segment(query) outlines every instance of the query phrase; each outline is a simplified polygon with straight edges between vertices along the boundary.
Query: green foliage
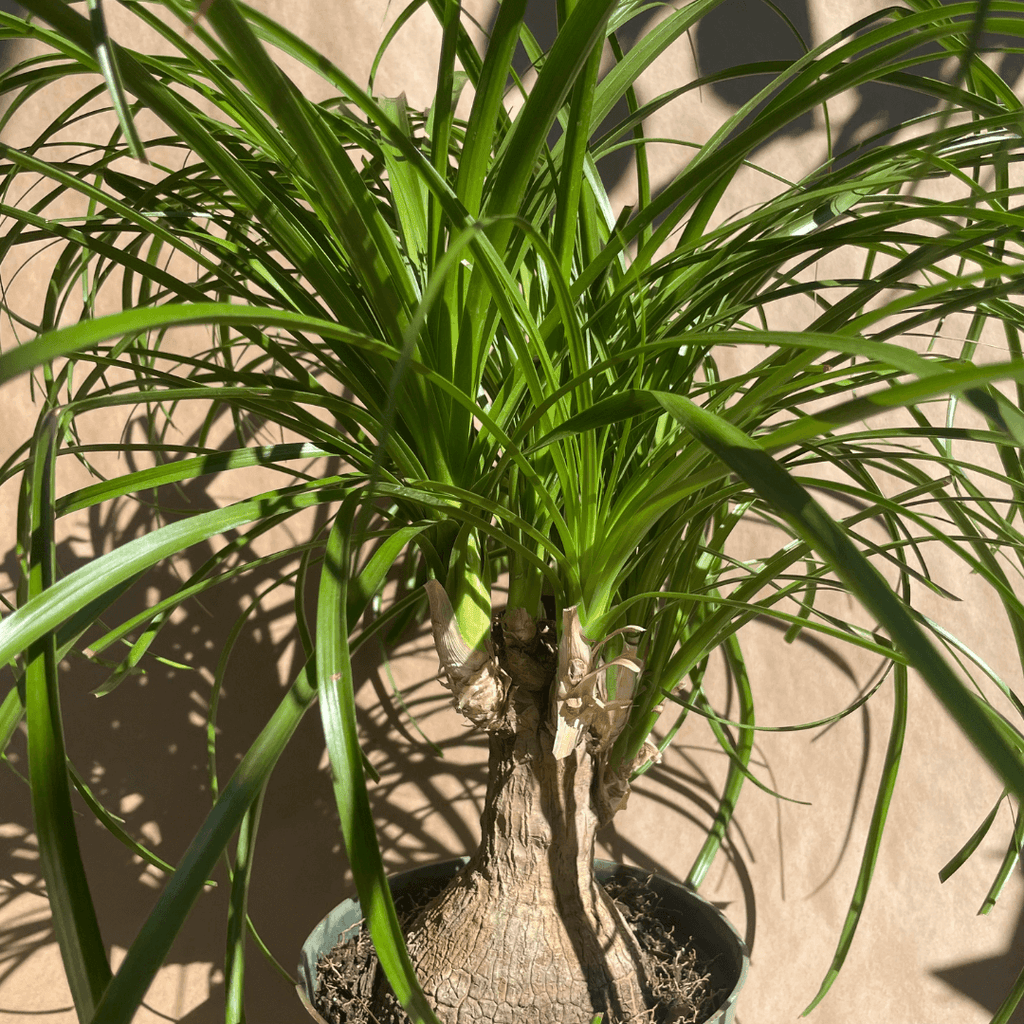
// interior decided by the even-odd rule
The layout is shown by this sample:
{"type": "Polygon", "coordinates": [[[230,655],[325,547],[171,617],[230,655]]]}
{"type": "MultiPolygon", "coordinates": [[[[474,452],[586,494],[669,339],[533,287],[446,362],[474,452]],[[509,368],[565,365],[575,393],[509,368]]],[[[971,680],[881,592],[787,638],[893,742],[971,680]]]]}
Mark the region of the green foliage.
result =
{"type": "Polygon", "coordinates": [[[262,793],[276,760],[318,692],[343,831],[381,961],[416,1021],[431,1020],[402,944],[373,831],[355,723],[350,653],[378,630],[424,613],[423,580],[443,581],[473,642],[486,630],[490,582],[507,572],[512,606],[577,605],[591,637],[637,622],[647,627],[644,674],[614,757],[631,764],[644,748],[667,691],[688,711],[705,715],[732,764],[711,831],[690,876],[698,884],[719,849],[749,767],[756,708],[738,631],[756,615],[886,655],[894,666],[895,714],[860,875],[823,996],[854,938],[900,763],[908,667],[918,671],[1017,798],[1024,795],[1024,736],[988,699],[996,692],[1023,706],[983,659],[913,609],[914,587],[937,592],[924,553],[935,544],[986,583],[1024,655],[1020,525],[1022,416],[1021,103],[977,52],[980,28],[1022,45],[1024,3],[910,3],[875,13],[791,61],[766,59],[677,87],[641,105],[635,86],[660,55],[716,4],[709,0],[667,10],[628,51],[615,35],[642,4],[615,0],[565,1],[553,47],[543,54],[524,25],[525,0],[504,0],[481,57],[453,0],[428,0],[442,30],[436,93],[428,111],[373,94],[285,29],[234,0],[126,5],[172,47],[172,55],[130,52],[62,0],[23,0],[31,19],[0,12],[0,40],[35,40],[45,53],[3,73],[4,127],[42,90],[80,74],[84,93],[26,147],[0,146],[0,260],[50,259],[42,310],[2,307],[21,343],[0,353],[0,383],[33,372],[43,412],[1,471],[25,479],[21,518],[25,585],[0,627],[0,663],[14,666],[17,684],[0,709],[4,741],[27,715],[41,854],[79,1018],[105,1024],[129,1021],[203,885],[237,829],[227,973],[231,1019],[241,1017],[246,896],[262,793]],[[56,689],[57,657],[128,640],[133,648],[102,689],[111,690],[144,654],[174,608],[244,572],[249,545],[310,507],[327,511],[334,527],[263,557],[291,566],[296,630],[307,659],[217,800],[111,981],[74,835],[56,689]],[[215,509],[193,509],[59,577],[53,559],[55,518],[247,465],[271,467],[284,483],[215,509]],[[756,148],[799,118],[872,81],[929,95],[937,111],[827,161],[794,183],[773,179],[753,163],[756,148]],[[771,79],[660,187],[651,180],[644,120],[711,82],[752,74],[771,79]],[[219,536],[232,538],[167,600],[95,637],[95,626],[117,597],[182,550],[219,536]],[[145,408],[147,465],[104,477],[99,456],[139,452],[120,437],[87,443],[90,414],[128,417],[145,408]],[[710,653],[724,653],[741,697],[735,742],[701,692],[710,653]],[[623,147],[636,157],[638,204],[614,211],[597,161],[623,147]],[[729,554],[737,531],[752,516],[778,528],[775,551],[746,563],[729,554]],[[506,111],[507,68],[521,43],[538,71],[516,114],[506,111]],[[867,631],[829,615],[819,598],[838,589],[856,596],[881,628],[867,631]],[[46,474],[65,455],[95,469],[96,483],[56,495],[46,474]],[[275,50],[320,75],[331,97],[314,104],[285,77],[275,50]],[[734,198],[758,174],[776,185],[769,198],[735,212],[734,198]],[[956,57],[959,73],[949,82],[927,75],[928,46],[956,57]],[[203,422],[196,445],[174,444],[172,425],[190,410],[203,422]],[[396,566],[400,581],[381,617],[357,627],[396,566]],[[301,583],[311,572],[321,578],[316,610],[306,610],[301,583]],[[228,452],[211,439],[224,422],[238,439],[228,452]],[[105,125],[103,143],[75,139],[93,121],[105,125]],[[838,519],[825,510],[836,497],[857,509],[838,519]],[[858,528],[875,518],[888,540],[872,540],[858,528]],[[949,655],[978,676],[976,687],[950,668],[949,655]],[[628,114],[610,130],[605,120],[623,99],[628,114]],[[180,341],[183,328],[205,330],[201,345],[180,341]],[[149,168],[122,159],[142,144],[149,168]],[[823,276],[840,259],[843,278],[823,276]]]}

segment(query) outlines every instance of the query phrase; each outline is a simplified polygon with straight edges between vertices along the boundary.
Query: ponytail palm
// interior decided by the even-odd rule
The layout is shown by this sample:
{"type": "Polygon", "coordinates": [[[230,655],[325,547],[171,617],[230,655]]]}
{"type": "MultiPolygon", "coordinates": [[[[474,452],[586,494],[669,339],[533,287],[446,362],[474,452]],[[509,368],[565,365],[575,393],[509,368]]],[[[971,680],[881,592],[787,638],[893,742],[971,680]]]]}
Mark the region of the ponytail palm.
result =
{"type": "MultiPolygon", "coordinates": [[[[472,1020],[639,1019],[650,997],[636,943],[591,878],[593,831],[625,802],[631,780],[661,756],[651,733],[668,700],[680,706],[666,743],[699,711],[732,761],[715,823],[689,878],[698,886],[716,853],[749,770],[755,712],[739,630],[759,615],[890,658],[895,705],[889,750],[854,902],[822,995],[845,957],[870,878],[901,753],[908,668],[917,671],[1018,798],[1024,791],[1021,731],[988,701],[1001,684],[975,655],[913,608],[915,591],[933,589],[927,556],[939,548],[984,580],[1021,646],[1021,419],[1020,102],[977,53],[979,5],[917,1],[872,15],[792,61],[765,61],[727,73],[771,80],[656,190],[643,125],[675,99],[696,97],[699,80],[640,103],[636,83],[715,3],[672,8],[625,53],[615,35],[643,5],[612,0],[562,0],[553,47],[543,54],[524,25],[525,0],[503,0],[481,57],[453,0],[429,0],[442,30],[436,91],[428,111],[371,93],[281,26],[233,0],[129,5],[132,13],[172,46],[168,56],[113,47],[62,0],[24,0],[33,20],[0,13],[2,38],[42,43],[45,53],[3,75],[8,119],[23,115],[39,91],[75,72],[86,91],[30,144],[0,149],[3,260],[50,259],[43,309],[4,307],[16,344],[0,354],[0,381],[36,372],[40,415],[2,469],[24,481],[18,528],[25,582],[0,628],[0,660],[18,667],[0,718],[5,742],[25,714],[42,857],[67,972],[81,1020],[128,1022],[232,833],[254,834],[261,790],[303,714],[318,696],[343,832],[369,927],[396,995],[415,1019],[472,1020]],[[59,657],[133,644],[107,689],[140,660],[177,605],[235,578],[251,556],[277,564],[295,593],[295,628],[306,657],[284,698],[220,795],[117,973],[110,977],[71,823],[56,679],[59,657]],[[491,737],[491,773],[482,844],[467,873],[422,915],[406,950],[391,903],[369,806],[354,709],[351,653],[373,636],[428,617],[455,705],[491,737]],[[751,154],[796,119],[871,81],[932,96],[936,113],[828,160],[793,184],[760,174],[751,154]],[[56,519],[103,502],[168,494],[176,482],[270,466],[282,483],[215,508],[190,509],[61,576],[53,558],[56,519]],[[94,628],[117,598],[184,549],[223,536],[227,542],[168,599],[125,622],[94,628]],[[103,458],[129,450],[119,427],[98,442],[89,432],[97,413],[125,422],[144,409],[149,464],[110,475],[103,458]],[[722,651],[740,690],[741,719],[728,733],[701,691],[711,652],[722,651]],[[635,155],[639,196],[633,209],[614,209],[596,162],[623,147],[635,155]],[[277,50],[322,76],[331,98],[315,104],[293,87],[271,55],[277,50]],[[522,986],[538,953],[525,936],[546,948],[556,985],[536,984],[512,1007],[495,1000],[501,985],[522,986]],[[506,109],[507,68],[520,43],[537,69],[513,116],[506,109]],[[96,483],[59,493],[52,467],[67,455],[95,468],[96,483]],[[752,560],[736,555],[740,530],[753,519],[772,525],[772,545],[752,560]],[[829,612],[829,593],[855,595],[875,625],[862,628],[829,612]],[[331,526],[298,542],[284,527],[307,509],[321,510],[331,526]],[[942,81],[919,70],[939,49],[960,71],[942,81]],[[124,160],[137,119],[151,167],[124,160]],[[774,186],[756,206],[743,205],[755,175],[774,186]],[[507,612],[495,615],[490,594],[507,579],[507,612]],[[255,539],[277,538],[271,554],[250,555],[255,539]],[[96,120],[104,141],[73,143],[96,120]],[[175,424],[192,419],[196,434],[181,444],[175,424]],[[606,120],[624,99],[628,115],[610,130],[606,120]],[[312,606],[302,584],[320,580],[312,606]]],[[[1020,41],[1024,3],[989,3],[984,30],[1020,41]]],[[[241,938],[226,970],[229,1001],[241,1002],[241,938]]],[[[240,870],[232,910],[241,935],[247,875],[240,870]]]]}

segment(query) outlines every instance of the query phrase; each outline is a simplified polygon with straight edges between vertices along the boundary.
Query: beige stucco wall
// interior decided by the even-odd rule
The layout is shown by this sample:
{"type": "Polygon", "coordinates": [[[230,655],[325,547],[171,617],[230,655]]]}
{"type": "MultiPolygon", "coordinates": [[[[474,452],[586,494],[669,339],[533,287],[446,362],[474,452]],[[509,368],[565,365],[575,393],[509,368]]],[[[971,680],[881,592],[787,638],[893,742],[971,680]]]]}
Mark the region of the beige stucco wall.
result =
{"type": "MultiPolygon", "coordinates": [[[[1001,787],[916,679],[903,770],[867,910],[845,970],[812,1019],[820,1024],[983,1024],[1024,963],[1021,883],[1016,872],[1000,904],[987,918],[975,915],[1001,856],[1010,818],[1006,807],[982,851],[945,886],[936,873],[975,828],[1001,787]]],[[[760,734],[755,768],[768,787],[811,806],[782,802],[747,786],[726,849],[701,892],[722,907],[752,944],[752,968],[738,1016],[742,1024],[770,1024],[795,1018],[811,999],[827,969],[851,894],[888,732],[889,697],[883,690],[863,711],[826,732],[760,734]]],[[[185,666],[129,681],[103,701],[91,697],[89,667],[70,668],[64,693],[70,754],[132,830],[172,862],[180,856],[206,811],[203,700],[221,640],[246,595],[242,583],[175,622],[165,641],[185,666]]],[[[389,867],[396,869],[464,851],[472,844],[484,778],[481,738],[465,731],[429,678],[437,668],[424,636],[391,653],[390,662],[362,656],[356,669],[369,753],[382,775],[373,792],[389,867]],[[381,713],[375,687],[390,687],[389,671],[418,711],[425,733],[445,749],[445,760],[436,762],[414,737],[397,734],[381,713]]],[[[311,712],[281,761],[266,797],[249,913],[273,952],[291,970],[306,932],[351,889],[336,822],[317,713],[311,712]]],[[[0,774],[0,1019],[64,1024],[75,1019],[48,923],[26,787],[5,769],[0,774]]],[[[727,764],[707,730],[691,723],[662,765],[640,780],[629,808],[602,835],[603,849],[613,856],[670,875],[685,876],[708,823],[709,794],[721,785],[727,764]]],[[[787,646],[771,626],[755,625],[744,634],[763,725],[783,725],[826,716],[849,703],[878,668],[870,659],[802,640],[787,646]]],[[[137,1019],[148,1024],[169,1020],[205,1024],[223,1019],[224,874],[201,898],[137,1019]]],[[[220,712],[223,777],[269,713],[280,691],[277,664],[291,657],[286,610],[270,608],[255,619],[220,712]]],[[[104,935],[116,963],[139,929],[162,881],[84,816],[80,833],[104,935]]],[[[332,3],[259,2],[323,49],[358,81],[365,80],[372,54],[402,5],[392,0],[352,0],[332,3]]],[[[428,100],[438,34],[429,17],[416,17],[380,69],[376,88],[387,95],[406,91],[413,105],[428,100]]],[[[1022,682],[1009,637],[992,636],[992,613],[972,598],[969,578],[943,580],[965,600],[935,603],[927,611],[982,648],[1007,680],[1022,682]]],[[[247,1018],[256,1024],[304,1019],[296,997],[252,949],[247,1018]]],[[[731,108],[708,90],[663,115],[652,133],[705,139],[731,108]]],[[[759,157],[780,173],[796,173],[822,157],[821,139],[812,130],[763,150],[759,157]]],[[[0,408],[0,461],[31,415],[27,386],[20,382],[5,388],[0,408]]],[[[867,6],[821,2],[807,16],[815,39],[823,39],[867,6]]],[[[692,53],[684,41],[661,64],[650,94],[693,75],[692,53]]],[[[10,571],[15,494],[10,486],[0,492],[4,569],[10,571]]],[[[69,553],[81,555],[105,524],[85,521],[68,527],[69,553]]],[[[666,145],[655,154],[659,174],[667,175],[678,154],[666,145]]],[[[486,24],[491,3],[466,4],[486,24]]],[[[18,281],[27,292],[40,284],[24,274],[18,281]]],[[[210,502],[218,497],[198,490],[192,497],[210,502]]],[[[628,178],[618,195],[629,202],[628,178]]]]}

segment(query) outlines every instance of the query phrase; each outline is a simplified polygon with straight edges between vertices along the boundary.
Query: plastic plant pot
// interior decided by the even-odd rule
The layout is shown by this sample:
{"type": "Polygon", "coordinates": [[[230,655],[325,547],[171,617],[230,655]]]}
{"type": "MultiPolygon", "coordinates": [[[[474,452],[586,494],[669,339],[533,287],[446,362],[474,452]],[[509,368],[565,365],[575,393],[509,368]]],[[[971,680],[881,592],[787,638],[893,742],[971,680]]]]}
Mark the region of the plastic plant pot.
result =
{"type": "MultiPolygon", "coordinates": [[[[709,961],[715,987],[727,992],[716,1011],[704,1024],[734,1024],[738,996],[748,974],[749,957],[746,945],[730,922],[716,907],[682,884],[634,867],[598,859],[595,863],[595,873],[600,882],[629,877],[647,881],[659,898],[658,914],[671,922],[679,934],[691,936],[696,946],[709,961]]],[[[297,989],[303,1005],[315,1021],[327,1024],[312,1005],[317,983],[316,965],[320,957],[331,950],[342,937],[355,937],[362,922],[362,914],[358,900],[348,899],[339,904],[318,923],[302,946],[297,989]]],[[[396,875],[389,882],[393,895],[398,896],[413,888],[434,882],[447,882],[467,863],[468,858],[460,858],[419,867],[396,875]]]]}

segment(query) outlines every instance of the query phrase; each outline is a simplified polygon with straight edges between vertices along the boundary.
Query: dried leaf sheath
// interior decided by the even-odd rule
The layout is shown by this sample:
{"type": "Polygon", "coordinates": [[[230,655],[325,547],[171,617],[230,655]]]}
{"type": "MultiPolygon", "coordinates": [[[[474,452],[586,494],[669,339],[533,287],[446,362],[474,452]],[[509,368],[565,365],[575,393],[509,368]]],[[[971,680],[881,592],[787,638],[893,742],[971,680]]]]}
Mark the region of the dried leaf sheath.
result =
{"type": "Polygon", "coordinates": [[[501,724],[508,690],[508,682],[495,661],[489,643],[487,650],[474,649],[469,646],[460,632],[451,603],[443,587],[432,579],[426,585],[430,608],[433,637],[440,664],[440,676],[453,695],[453,705],[473,723],[486,730],[495,729],[501,724]]]}

